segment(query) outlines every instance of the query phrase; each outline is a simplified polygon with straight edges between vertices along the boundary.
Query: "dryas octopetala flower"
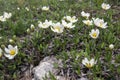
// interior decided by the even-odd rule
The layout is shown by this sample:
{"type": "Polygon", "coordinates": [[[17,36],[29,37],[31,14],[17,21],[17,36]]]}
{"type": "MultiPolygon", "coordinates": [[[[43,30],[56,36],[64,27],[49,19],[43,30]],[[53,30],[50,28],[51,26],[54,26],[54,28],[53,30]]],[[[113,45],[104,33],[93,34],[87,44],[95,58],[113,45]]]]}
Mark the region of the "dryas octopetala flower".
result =
{"type": "Polygon", "coordinates": [[[64,27],[61,23],[60,25],[60,22],[56,22],[58,23],[53,23],[51,29],[53,32],[62,33],[64,29],[64,27]]]}
{"type": "Polygon", "coordinates": [[[18,49],[17,46],[13,47],[12,45],[8,45],[8,48],[5,47],[5,52],[7,53],[3,53],[5,54],[3,55],[9,59],[13,59],[18,53],[18,49]]]}
{"type": "Polygon", "coordinates": [[[110,49],[113,49],[114,47],[113,43],[112,45],[111,43],[109,46],[110,49]]]}
{"type": "Polygon", "coordinates": [[[67,19],[65,20],[72,22],[70,23],[74,23],[78,21],[79,20],[75,17],[77,16],[70,17],[72,16],[65,16],[64,19],[67,19]]]}
{"type": "Polygon", "coordinates": [[[108,27],[107,24],[107,23],[106,21],[105,23],[103,19],[95,18],[97,19],[93,18],[94,23],[97,27],[104,28],[104,29],[108,27]]]}
{"type": "Polygon", "coordinates": [[[82,16],[88,19],[90,17],[90,13],[85,13],[83,10],[81,13],[81,17],[82,16]]]}
{"type": "Polygon", "coordinates": [[[76,26],[72,24],[74,23],[68,23],[64,20],[62,20],[62,25],[66,28],[74,28],[76,26]]]}
{"type": "Polygon", "coordinates": [[[3,16],[5,16],[3,17],[7,19],[11,18],[12,14],[13,13],[10,13],[4,12],[3,16]]]}
{"type": "Polygon", "coordinates": [[[0,57],[2,57],[2,49],[0,47],[0,57]]]}
{"type": "Polygon", "coordinates": [[[89,60],[86,58],[85,57],[82,61],[82,64],[86,66],[88,68],[92,68],[97,62],[97,61],[93,59],[89,60]]]}
{"type": "Polygon", "coordinates": [[[39,22],[38,27],[43,28],[47,28],[52,25],[52,21],[45,20],[45,22],[41,23],[43,22],[39,22]]]}
{"type": "Polygon", "coordinates": [[[1,16],[0,17],[0,21],[5,22],[3,21],[7,21],[5,20],[11,18],[12,14],[12,13],[3,12],[5,13],[1,16]]]}
{"type": "Polygon", "coordinates": [[[4,22],[5,20],[6,22],[6,18],[4,16],[0,16],[0,21],[4,22]]]}
{"type": "Polygon", "coordinates": [[[83,23],[89,26],[92,25],[93,25],[93,21],[91,20],[83,20],[83,23]]]}
{"type": "Polygon", "coordinates": [[[49,6],[43,6],[42,9],[44,11],[48,11],[49,10],[49,6]]]}
{"type": "Polygon", "coordinates": [[[99,29],[92,29],[90,33],[89,34],[92,38],[96,39],[99,35],[99,29]]]}
{"type": "Polygon", "coordinates": [[[19,6],[18,8],[17,6],[17,10],[20,10],[19,6]]]}
{"type": "Polygon", "coordinates": [[[102,3],[101,7],[105,10],[111,9],[109,8],[112,7],[108,4],[104,3],[102,3]]]}

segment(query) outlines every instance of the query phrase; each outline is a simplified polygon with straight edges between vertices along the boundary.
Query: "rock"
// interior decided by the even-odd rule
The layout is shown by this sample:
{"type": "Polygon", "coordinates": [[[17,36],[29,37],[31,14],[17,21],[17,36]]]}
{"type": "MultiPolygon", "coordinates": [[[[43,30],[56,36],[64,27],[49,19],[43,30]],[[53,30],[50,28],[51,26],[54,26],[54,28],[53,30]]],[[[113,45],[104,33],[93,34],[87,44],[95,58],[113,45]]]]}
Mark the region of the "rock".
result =
{"type": "Polygon", "coordinates": [[[56,75],[56,74],[58,71],[59,70],[54,68],[54,63],[59,63],[57,64],[62,65],[60,60],[58,60],[54,57],[45,57],[40,63],[37,67],[33,68],[33,72],[34,76],[33,80],[43,80],[43,77],[47,76],[48,78],[49,76],[49,72],[50,72],[55,75],[56,75]]]}
{"type": "Polygon", "coordinates": [[[56,76],[56,79],[59,80],[69,80],[69,79],[62,76],[56,76]]]}
{"type": "Polygon", "coordinates": [[[78,80],[89,80],[87,78],[81,77],[83,78],[77,79],[78,80]]]}
{"type": "Polygon", "coordinates": [[[32,80],[31,72],[28,70],[23,74],[25,76],[19,80],[32,80]]]}

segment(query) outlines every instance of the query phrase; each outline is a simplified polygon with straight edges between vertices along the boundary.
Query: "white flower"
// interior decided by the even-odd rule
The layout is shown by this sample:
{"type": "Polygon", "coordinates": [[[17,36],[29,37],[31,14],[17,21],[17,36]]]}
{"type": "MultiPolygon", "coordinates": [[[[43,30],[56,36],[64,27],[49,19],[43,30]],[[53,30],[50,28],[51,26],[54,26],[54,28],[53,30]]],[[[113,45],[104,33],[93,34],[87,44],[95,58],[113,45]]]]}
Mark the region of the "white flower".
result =
{"type": "Polygon", "coordinates": [[[74,23],[78,21],[79,20],[75,17],[77,16],[70,17],[72,16],[68,16],[64,17],[66,20],[72,22],[70,23],[74,23]]]}
{"type": "Polygon", "coordinates": [[[24,8],[28,11],[29,11],[29,8],[27,7],[24,8]]]}
{"type": "Polygon", "coordinates": [[[90,68],[94,66],[94,65],[98,62],[93,59],[89,60],[86,58],[85,57],[82,61],[82,64],[86,66],[88,68],[90,68]]]}
{"type": "Polygon", "coordinates": [[[97,19],[93,18],[94,24],[98,27],[105,28],[109,27],[107,26],[107,22],[103,22],[105,21],[103,19],[95,18],[97,19]]]}
{"type": "Polygon", "coordinates": [[[103,2],[101,6],[104,10],[108,10],[111,6],[108,4],[104,3],[103,2]]]}
{"type": "Polygon", "coordinates": [[[18,49],[17,46],[13,47],[12,45],[8,45],[8,48],[5,47],[5,52],[7,52],[3,55],[9,59],[13,59],[18,53],[18,49]]]}
{"type": "Polygon", "coordinates": [[[53,23],[52,27],[51,28],[51,29],[53,32],[62,33],[64,29],[63,25],[58,22],[59,23],[53,23]]]}
{"type": "Polygon", "coordinates": [[[67,28],[74,28],[76,26],[72,24],[74,23],[68,23],[64,20],[62,20],[62,25],[67,28]]]}
{"type": "Polygon", "coordinates": [[[96,39],[99,35],[99,29],[92,29],[89,35],[93,38],[96,39]]]}
{"type": "Polygon", "coordinates": [[[12,14],[13,13],[10,13],[4,12],[3,16],[5,16],[3,17],[7,19],[11,18],[12,14]]]}
{"type": "Polygon", "coordinates": [[[2,57],[2,49],[0,47],[0,57],[2,57]]]}
{"type": "Polygon", "coordinates": [[[89,26],[92,25],[93,25],[93,21],[91,20],[83,20],[83,23],[89,26]]]}
{"type": "Polygon", "coordinates": [[[3,12],[5,13],[1,16],[0,17],[0,21],[5,22],[3,21],[7,21],[5,20],[11,18],[12,14],[12,13],[3,12]]]}
{"type": "Polygon", "coordinates": [[[44,11],[48,11],[49,10],[49,6],[43,6],[42,9],[44,11]]]}
{"type": "Polygon", "coordinates": [[[52,25],[52,21],[45,20],[45,22],[44,23],[40,22],[39,21],[38,27],[43,28],[47,28],[52,25]]]}
{"type": "Polygon", "coordinates": [[[111,43],[109,46],[110,49],[113,49],[114,47],[113,43],[112,45],[111,43]]]}
{"type": "Polygon", "coordinates": [[[90,17],[90,13],[85,13],[83,10],[81,13],[82,16],[88,19],[90,17]]]}
{"type": "Polygon", "coordinates": [[[18,8],[17,6],[17,10],[20,10],[19,6],[18,8]]]}
{"type": "Polygon", "coordinates": [[[5,20],[6,22],[6,18],[4,16],[0,16],[0,21],[4,22],[5,20]]]}

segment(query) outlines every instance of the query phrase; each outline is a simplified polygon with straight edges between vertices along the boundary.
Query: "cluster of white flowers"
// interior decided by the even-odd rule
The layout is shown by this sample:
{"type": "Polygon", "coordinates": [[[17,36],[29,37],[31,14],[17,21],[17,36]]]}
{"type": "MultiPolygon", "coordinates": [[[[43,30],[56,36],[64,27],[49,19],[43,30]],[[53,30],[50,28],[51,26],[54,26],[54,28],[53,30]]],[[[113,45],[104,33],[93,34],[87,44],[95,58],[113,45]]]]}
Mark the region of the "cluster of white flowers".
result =
{"type": "MultiPolygon", "coordinates": [[[[86,13],[83,11],[82,10],[81,15],[87,19],[82,21],[84,22],[83,23],[87,25],[88,26],[94,25],[93,24],[93,22],[95,26],[99,27],[104,29],[108,27],[107,24],[108,23],[103,21],[105,20],[97,18],[92,18],[92,20],[89,20],[90,14],[91,13],[86,13]]],[[[99,29],[92,29],[89,35],[93,38],[96,39],[99,35],[100,31],[99,33],[99,29]]]]}
{"type": "MultiPolygon", "coordinates": [[[[94,24],[96,26],[104,29],[108,27],[107,24],[108,23],[103,21],[105,20],[98,18],[93,18],[90,20],[89,21],[90,13],[85,13],[83,10],[81,13],[81,16],[85,17],[87,19],[82,21],[85,25],[90,26],[94,24]]],[[[98,37],[100,33],[99,29],[92,29],[89,35],[93,38],[95,39],[98,38],[98,37]]],[[[107,6],[106,9],[106,10],[110,8],[110,5],[109,8],[107,3],[107,5],[104,3],[102,5],[102,9],[104,5],[105,7],[105,4],[107,6]]]]}
{"type": "Polygon", "coordinates": [[[50,27],[52,31],[58,33],[62,33],[65,27],[66,28],[74,28],[75,26],[76,25],[72,25],[79,20],[75,17],[77,16],[70,17],[72,16],[65,16],[62,20],[60,24],[60,22],[54,23],[51,21],[46,20],[43,22],[39,22],[38,27],[41,28],[49,28],[50,27]]]}
{"type": "Polygon", "coordinates": [[[4,22],[5,21],[10,18],[11,18],[12,14],[12,13],[3,12],[5,13],[1,16],[0,17],[0,21],[4,22]]]}
{"type": "MultiPolygon", "coordinates": [[[[8,45],[7,49],[5,46],[4,51],[5,51],[4,56],[8,58],[9,59],[14,59],[14,58],[18,53],[18,47],[17,46],[13,47],[12,45],[8,45]]],[[[3,52],[3,51],[0,47],[0,58],[2,56],[3,52]]]]}
{"type": "MultiPolygon", "coordinates": [[[[81,13],[82,17],[85,17],[87,19],[82,21],[84,22],[83,23],[87,25],[88,26],[90,26],[94,24],[96,26],[104,29],[108,27],[107,24],[108,23],[103,21],[105,20],[98,18],[93,18],[90,20],[89,21],[90,13],[85,13],[83,10],[81,13]]],[[[85,57],[82,61],[82,64],[86,66],[88,68],[90,68],[94,66],[97,62],[96,60],[92,58],[93,59],[89,60],[86,58],[85,57]]],[[[89,34],[91,37],[95,39],[98,38],[98,37],[100,33],[99,29],[92,29],[90,33],[89,34]]],[[[104,3],[100,6],[105,10],[108,10],[111,6],[108,4],[104,3]]],[[[111,43],[109,46],[110,49],[113,49],[114,47],[113,43],[112,45],[111,43]]]]}
{"type": "Polygon", "coordinates": [[[43,6],[42,9],[44,11],[48,11],[49,10],[49,6],[43,6]]]}

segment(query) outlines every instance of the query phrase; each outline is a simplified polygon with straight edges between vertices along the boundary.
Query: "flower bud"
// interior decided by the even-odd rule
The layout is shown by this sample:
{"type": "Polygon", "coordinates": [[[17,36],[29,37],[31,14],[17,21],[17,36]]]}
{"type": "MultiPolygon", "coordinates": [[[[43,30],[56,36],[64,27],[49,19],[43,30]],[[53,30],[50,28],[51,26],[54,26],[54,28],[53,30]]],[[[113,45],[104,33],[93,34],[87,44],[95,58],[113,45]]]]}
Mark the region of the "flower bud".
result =
{"type": "Polygon", "coordinates": [[[30,33],[30,29],[29,28],[26,30],[29,35],[30,33]]]}
{"type": "Polygon", "coordinates": [[[9,39],[10,44],[11,43],[14,43],[14,40],[13,39],[9,39]]]}
{"type": "Polygon", "coordinates": [[[31,31],[34,31],[35,28],[33,24],[32,23],[30,27],[31,31]]]}
{"type": "Polygon", "coordinates": [[[113,49],[114,47],[113,43],[112,45],[111,43],[109,46],[110,49],[113,49]]]}

